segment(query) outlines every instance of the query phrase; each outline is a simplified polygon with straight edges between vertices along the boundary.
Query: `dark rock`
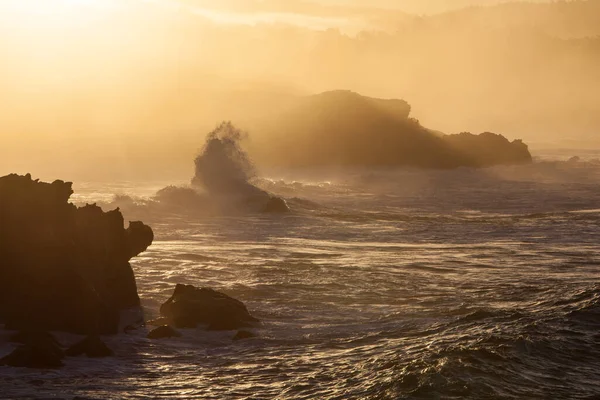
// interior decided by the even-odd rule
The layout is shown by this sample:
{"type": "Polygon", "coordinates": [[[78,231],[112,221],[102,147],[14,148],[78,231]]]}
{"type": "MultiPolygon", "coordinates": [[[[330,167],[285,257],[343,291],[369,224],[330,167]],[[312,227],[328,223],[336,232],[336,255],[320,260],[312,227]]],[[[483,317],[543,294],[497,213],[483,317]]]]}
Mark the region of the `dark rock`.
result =
{"type": "Polygon", "coordinates": [[[52,334],[48,332],[38,331],[20,331],[10,336],[8,340],[13,343],[20,343],[25,345],[32,346],[39,348],[48,349],[57,349],[61,351],[62,346],[56,338],[52,334]]]}
{"type": "Polygon", "coordinates": [[[95,335],[90,335],[81,341],[75,344],[66,350],[65,353],[67,356],[74,357],[79,356],[84,354],[90,358],[101,358],[113,356],[113,351],[103,342],[99,336],[95,335]]]}
{"type": "Polygon", "coordinates": [[[191,285],[178,284],[171,298],[161,306],[160,312],[172,322],[177,328],[193,328],[200,324],[208,324],[208,330],[232,330],[252,326],[258,322],[257,318],[252,317],[243,303],[231,297],[212,289],[202,288],[196,288],[191,285]]]}
{"type": "Polygon", "coordinates": [[[510,141],[502,135],[489,132],[486,132],[476,135],[466,132],[454,135],[448,135],[443,137],[444,142],[454,151],[460,154],[460,160],[457,160],[458,166],[483,167],[497,165],[526,164],[532,162],[532,157],[527,146],[520,140],[510,141]]]}
{"type": "Polygon", "coordinates": [[[257,336],[253,333],[249,331],[243,330],[241,330],[236,333],[236,335],[231,339],[235,341],[241,340],[248,339],[256,337],[257,336]]]}
{"type": "Polygon", "coordinates": [[[168,325],[164,325],[154,329],[148,333],[147,338],[152,339],[159,339],[177,337],[181,337],[181,333],[176,330],[168,325]]]}
{"type": "Polygon", "coordinates": [[[126,229],[127,234],[128,246],[130,250],[129,258],[132,258],[137,256],[143,252],[147,250],[147,249],[154,239],[154,234],[151,228],[139,221],[134,221],[129,223],[130,224],[127,230],[126,229]]]}
{"type": "Polygon", "coordinates": [[[265,207],[264,212],[273,213],[285,213],[290,211],[290,210],[285,200],[281,198],[277,197],[271,197],[268,201],[265,207]]]}
{"type": "Polygon", "coordinates": [[[56,181],[50,184],[32,180],[30,175],[20,176],[14,174],[0,178],[0,320],[4,321],[7,329],[57,330],[83,334],[104,333],[117,333],[121,309],[140,305],[135,279],[129,260],[149,246],[153,240],[151,229],[141,223],[131,223],[129,229],[125,229],[123,217],[119,210],[105,212],[94,204],[79,208],[69,203],[69,197],[73,192],[71,183],[56,181]]]}
{"type": "Polygon", "coordinates": [[[20,367],[46,369],[59,368],[64,365],[62,361],[64,357],[64,353],[53,337],[44,335],[23,335],[16,338],[20,341],[22,340],[25,344],[18,347],[11,353],[0,360],[0,365],[4,365],[14,367],[20,367]]]}
{"type": "Polygon", "coordinates": [[[299,98],[278,112],[270,112],[256,119],[252,130],[261,131],[261,135],[254,138],[250,152],[253,158],[260,160],[263,166],[307,167],[330,166],[407,166],[429,168],[485,167],[496,165],[532,163],[532,158],[527,146],[520,140],[510,141],[503,136],[490,133],[447,135],[425,127],[417,120],[410,117],[411,106],[403,100],[388,100],[371,98],[349,91],[333,91],[299,98]]]}

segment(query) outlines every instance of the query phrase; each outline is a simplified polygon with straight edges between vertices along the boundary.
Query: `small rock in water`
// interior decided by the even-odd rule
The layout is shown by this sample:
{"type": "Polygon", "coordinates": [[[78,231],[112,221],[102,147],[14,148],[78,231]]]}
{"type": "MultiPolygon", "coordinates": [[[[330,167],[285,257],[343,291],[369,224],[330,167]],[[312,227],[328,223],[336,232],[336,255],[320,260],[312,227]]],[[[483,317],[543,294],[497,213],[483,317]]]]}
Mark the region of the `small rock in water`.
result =
{"type": "Polygon", "coordinates": [[[171,298],[160,307],[161,314],[168,318],[178,328],[194,328],[199,324],[204,324],[208,326],[208,330],[234,330],[253,326],[259,321],[250,314],[245,305],[240,301],[220,292],[206,288],[197,288],[191,285],[178,284],[171,298]]]}
{"type": "Polygon", "coordinates": [[[66,356],[79,356],[84,354],[90,358],[100,358],[113,356],[113,351],[103,342],[99,336],[95,335],[90,335],[81,341],[75,344],[65,351],[66,356]]]}
{"type": "Polygon", "coordinates": [[[0,365],[15,367],[19,367],[43,369],[50,369],[59,368],[64,365],[62,361],[64,354],[61,348],[49,341],[42,341],[36,342],[32,341],[15,349],[12,353],[0,359],[0,365]]]}
{"type": "Polygon", "coordinates": [[[148,333],[147,338],[152,339],[159,339],[177,337],[182,337],[181,333],[176,330],[168,325],[164,325],[154,329],[148,333]]]}
{"type": "Polygon", "coordinates": [[[236,335],[231,339],[235,341],[241,340],[248,339],[256,337],[256,336],[253,332],[242,330],[241,330],[236,333],[236,335]]]}

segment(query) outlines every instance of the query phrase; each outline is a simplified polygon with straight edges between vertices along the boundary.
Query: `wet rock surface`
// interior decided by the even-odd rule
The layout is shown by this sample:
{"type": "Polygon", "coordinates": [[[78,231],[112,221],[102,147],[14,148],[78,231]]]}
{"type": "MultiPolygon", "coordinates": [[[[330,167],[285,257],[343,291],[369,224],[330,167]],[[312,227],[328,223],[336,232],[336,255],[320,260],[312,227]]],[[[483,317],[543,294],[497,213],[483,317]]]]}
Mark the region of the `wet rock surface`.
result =
{"type": "Polygon", "coordinates": [[[63,360],[65,355],[59,342],[50,334],[46,332],[20,332],[10,337],[11,342],[21,343],[22,344],[9,354],[0,359],[0,366],[5,366],[44,369],[53,369],[62,367],[64,365],[63,360]]]}
{"type": "Polygon", "coordinates": [[[106,212],[94,204],[79,208],[68,202],[73,192],[71,183],[58,180],[50,184],[31,179],[31,175],[21,176],[13,174],[0,178],[0,321],[6,323],[6,329],[53,330],[84,334],[117,334],[121,310],[140,305],[134,274],[128,260],[142,252],[153,242],[152,229],[140,222],[134,222],[125,230],[123,217],[118,209],[106,212]]]}
{"type": "Polygon", "coordinates": [[[191,285],[178,284],[172,296],[160,308],[161,314],[169,320],[176,328],[193,328],[201,324],[206,325],[207,329],[216,331],[231,330],[254,326],[259,320],[253,317],[242,302],[216,290],[205,288],[197,288],[191,285]]]}
{"type": "Polygon", "coordinates": [[[181,333],[176,330],[168,325],[164,325],[154,329],[148,333],[147,338],[150,339],[160,339],[176,337],[182,337],[181,333]]]}
{"type": "Polygon", "coordinates": [[[78,356],[85,355],[90,358],[100,358],[109,357],[114,355],[113,351],[103,342],[99,336],[95,335],[91,335],[73,345],[65,351],[66,356],[74,357],[78,356]]]}

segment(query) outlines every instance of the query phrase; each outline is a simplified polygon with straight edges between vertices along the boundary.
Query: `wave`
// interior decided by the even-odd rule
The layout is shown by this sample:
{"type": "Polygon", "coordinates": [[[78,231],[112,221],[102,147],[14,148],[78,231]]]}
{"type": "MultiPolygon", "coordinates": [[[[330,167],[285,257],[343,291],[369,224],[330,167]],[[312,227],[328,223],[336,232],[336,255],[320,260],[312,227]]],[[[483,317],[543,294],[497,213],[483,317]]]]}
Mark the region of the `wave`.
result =
{"type": "Polygon", "coordinates": [[[251,212],[273,212],[278,213],[290,211],[284,198],[275,196],[251,183],[252,179],[256,177],[256,170],[248,155],[242,148],[240,142],[247,134],[237,128],[230,122],[223,122],[207,135],[206,142],[202,150],[195,160],[195,172],[190,185],[170,185],[160,189],[151,199],[138,199],[122,194],[116,195],[111,203],[130,211],[144,209],[156,212],[190,215],[226,215],[251,212]]]}

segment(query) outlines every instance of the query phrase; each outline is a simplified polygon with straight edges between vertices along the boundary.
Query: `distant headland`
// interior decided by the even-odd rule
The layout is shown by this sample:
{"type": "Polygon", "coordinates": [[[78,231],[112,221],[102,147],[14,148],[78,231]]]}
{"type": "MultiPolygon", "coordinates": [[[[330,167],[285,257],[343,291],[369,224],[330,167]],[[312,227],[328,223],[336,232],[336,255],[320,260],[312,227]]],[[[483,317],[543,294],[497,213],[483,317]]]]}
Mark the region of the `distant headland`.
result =
{"type": "Polygon", "coordinates": [[[533,162],[527,145],[520,140],[510,141],[502,135],[487,132],[476,135],[466,132],[448,135],[426,128],[417,120],[410,117],[411,106],[405,101],[396,99],[387,100],[368,97],[349,91],[331,91],[315,95],[288,99],[279,106],[273,104],[272,112],[257,119],[251,132],[250,154],[257,162],[271,166],[300,167],[331,166],[400,166],[432,168],[483,167],[498,165],[523,164],[533,162]]]}

